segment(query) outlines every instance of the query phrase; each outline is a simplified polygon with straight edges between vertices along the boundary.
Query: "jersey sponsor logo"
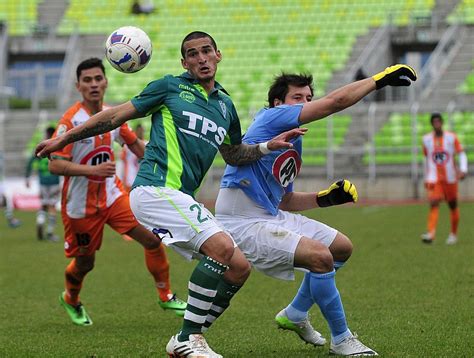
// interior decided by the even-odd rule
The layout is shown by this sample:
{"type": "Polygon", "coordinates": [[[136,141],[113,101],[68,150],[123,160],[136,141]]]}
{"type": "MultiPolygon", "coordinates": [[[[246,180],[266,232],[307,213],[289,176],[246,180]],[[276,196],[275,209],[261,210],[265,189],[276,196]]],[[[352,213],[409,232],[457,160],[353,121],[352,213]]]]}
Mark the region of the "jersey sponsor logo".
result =
{"type": "Polygon", "coordinates": [[[186,91],[182,91],[179,95],[180,98],[185,101],[189,103],[193,103],[195,100],[195,96],[190,92],[186,91]]]}
{"type": "MultiPolygon", "coordinates": [[[[108,161],[113,160],[113,156],[112,149],[108,146],[99,146],[92,151],[87,154],[80,162],[80,164],[87,165],[99,165],[103,163],[108,161]]],[[[106,181],[106,177],[98,176],[88,176],[87,178],[91,181],[101,183],[106,181]]]]}
{"type": "Polygon", "coordinates": [[[184,133],[190,135],[194,136],[203,140],[207,142],[211,145],[217,148],[222,144],[224,140],[227,133],[226,129],[218,126],[215,122],[203,116],[187,111],[183,111],[182,114],[189,119],[188,125],[188,129],[180,128],[179,130],[184,133]],[[215,142],[211,141],[214,140],[215,142]]]}
{"type": "Polygon", "coordinates": [[[194,92],[196,89],[192,87],[182,84],[179,84],[178,86],[179,88],[187,91],[194,92]]]}
{"type": "Polygon", "coordinates": [[[297,151],[293,149],[291,149],[284,152],[277,157],[274,162],[272,168],[272,172],[275,178],[280,184],[282,187],[286,187],[294,181],[300,170],[301,164],[301,159],[297,151]]]}
{"type": "Polygon", "coordinates": [[[227,108],[225,104],[222,100],[217,101],[219,102],[224,119],[225,117],[226,119],[227,109],[227,108]]]}
{"type": "Polygon", "coordinates": [[[448,152],[442,150],[440,151],[434,151],[432,155],[432,159],[435,164],[439,165],[443,165],[447,163],[450,157],[448,152]]]}

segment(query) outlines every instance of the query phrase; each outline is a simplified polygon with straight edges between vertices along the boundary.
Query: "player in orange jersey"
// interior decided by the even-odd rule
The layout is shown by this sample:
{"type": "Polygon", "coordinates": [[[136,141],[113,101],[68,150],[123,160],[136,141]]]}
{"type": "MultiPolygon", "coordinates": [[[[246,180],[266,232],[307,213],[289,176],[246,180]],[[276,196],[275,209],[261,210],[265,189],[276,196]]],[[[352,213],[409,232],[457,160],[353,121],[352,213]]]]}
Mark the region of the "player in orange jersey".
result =
{"type": "Polygon", "coordinates": [[[436,229],[439,213],[439,204],[443,199],[447,201],[450,211],[451,230],[446,242],[450,245],[457,243],[457,231],[459,219],[459,209],[457,204],[458,190],[458,180],[464,179],[467,173],[467,157],[457,137],[454,132],[443,131],[443,119],[440,113],[433,113],[431,116],[431,124],[434,131],[423,136],[423,150],[425,157],[425,185],[430,205],[430,209],[428,217],[427,232],[421,235],[423,243],[432,243],[435,238],[436,229]],[[454,158],[457,154],[459,166],[456,165],[454,158]]]}
{"type": "MultiPolygon", "coordinates": [[[[115,173],[115,164],[112,144],[114,140],[127,146],[137,157],[142,157],[144,152],[144,144],[125,124],[110,132],[73,143],[56,152],[52,153],[49,168],[52,173],[65,176],[62,194],[62,215],[65,233],[65,254],[72,259],[65,272],[66,290],[59,298],[74,324],[89,325],[93,323],[79,300],[79,295],[85,275],[93,269],[95,261],[95,251],[100,249],[105,223],[121,234],[127,234],[144,246],[146,263],[148,269],[154,278],[159,295],[159,303],[162,308],[173,310],[179,315],[183,314],[187,304],[179,299],[171,292],[169,280],[169,267],[164,247],[160,243],[159,237],[138,223],[130,208],[128,195],[115,173]]],[[[90,116],[107,108],[102,102],[107,86],[104,67],[100,59],[92,58],[79,63],[76,71],[77,79],[76,87],[82,98],[82,102],[77,102],[67,110],[59,122],[53,138],[62,135],[69,130],[89,120],[90,116]]]]}

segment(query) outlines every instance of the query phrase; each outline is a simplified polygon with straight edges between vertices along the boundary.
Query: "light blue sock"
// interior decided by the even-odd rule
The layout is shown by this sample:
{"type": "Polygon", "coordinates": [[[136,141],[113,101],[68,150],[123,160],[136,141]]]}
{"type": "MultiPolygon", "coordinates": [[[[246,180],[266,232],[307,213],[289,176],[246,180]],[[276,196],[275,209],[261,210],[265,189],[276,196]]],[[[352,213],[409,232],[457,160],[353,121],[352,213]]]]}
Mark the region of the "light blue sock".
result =
{"type": "Polygon", "coordinates": [[[343,267],[345,263],[345,262],[346,261],[334,261],[334,268],[336,271],[343,267]]]}
{"type": "Polygon", "coordinates": [[[337,344],[351,334],[348,328],[342,303],[339,292],[336,287],[335,282],[335,270],[331,271],[331,272],[322,274],[318,273],[310,273],[310,287],[312,296],[314,300],[318,305],[323,315],[326,319],[329,325],[333,342],[337,344]]]}
{"type": "Polygon", "coordinates": [[[285,308],[286,316],[287,314],[288,319],[294,322],[298,322],[302,321],[307,318],[308,312],[314,303],[314,301],[311,295],[310,282],[310,273],[306,273],[298,291],[292,302],[285,308]]]}

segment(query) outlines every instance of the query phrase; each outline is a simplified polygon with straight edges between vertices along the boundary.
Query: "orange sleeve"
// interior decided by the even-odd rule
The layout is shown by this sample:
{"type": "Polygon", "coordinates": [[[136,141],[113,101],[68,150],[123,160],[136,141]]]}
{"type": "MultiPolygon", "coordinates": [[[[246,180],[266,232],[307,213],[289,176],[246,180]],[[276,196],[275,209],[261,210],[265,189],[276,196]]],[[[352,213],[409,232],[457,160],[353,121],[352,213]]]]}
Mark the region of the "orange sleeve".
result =
{"type": "MultiPolygon", "coordinates": [[[[54,138],[58,136],[62,135],[69,130],[73,128],[72,118],[80,110],[81,106],[80,102],[78,102],[72,106],[67,110],[59,121],[55,132],[52,137],[54,138]]],[[[61,159],[72,160],[72,151],[74,144],[74,142],[65,146],[62,150],[54,152],[51,155],[52,158],[57,158],[61,159]]]]}
{"type": "Polygon", "coordinates": [[[455,136],[454,140],[455,152],[458,153],[463,152],[463,149],[461,144],[456,135],[455,136]]]}
{"type": "Polygon", "coordinates": [[[125,123],[121,125],[119,129],[119,135],[124,143],[128,145],[132,144],[137,140],[137,136],[136,135],[130,128],[127,123],[125,123]]]}

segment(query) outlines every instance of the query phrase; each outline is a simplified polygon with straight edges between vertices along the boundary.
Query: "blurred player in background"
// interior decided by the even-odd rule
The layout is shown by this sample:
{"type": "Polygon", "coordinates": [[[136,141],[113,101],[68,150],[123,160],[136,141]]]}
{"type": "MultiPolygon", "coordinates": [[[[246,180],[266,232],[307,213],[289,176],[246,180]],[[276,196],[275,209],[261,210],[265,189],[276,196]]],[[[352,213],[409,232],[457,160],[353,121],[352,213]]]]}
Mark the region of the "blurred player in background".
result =
{"type": "Polygon", "coordinates": [[[21,221],[18,219],[14,217],[14,211],[13,204],[9,195],[7,195],[5,185],[3,179],[0,178],[0,207],[4,208],[4,215],[7,221],[9,227],[13,228],[17,228],[21,225],[21,221]]]}
{"type": "MultiPolygon", "coordinates": [[[[186,304],[175,296],[170,289],[169,274],[169,267],[166,254],[158,238],[150,231],[137,222],[130,208],[128,194],[123,190],[122,185],[115,172],[115,165],[112,144],[113,140],[126,145],[138,157],[142,157],[144,152],[144,143],[124,124],[115,130],[99,135],[85,138],[79,142],[71,144],[52,154],[49,166],[51,172],[65,177],[62,194],[62,214],[65,232],[65,253],[67,257],[73,258],[66,270],[66,290],[59,299],[75,324],[90,325],[92,321],[79,300],[79,293],[86,274],[93,269],[95,261],[95,251],[100,249],[105,223],[121,234],[127,234],[145,247],[146,264],[155,281],[159,296],[159,303],[162,308],[173,310],[179,315],[183,315],[186,304]]],[[[78,102],[68,109],[59,122],[54,138],[63,136],[66,132],[88,121],[91,116],[107,108],[103,103],[107,83],[104,67],[100,59],[91,58],[80,63],[76,70],[77,80],[76,86],[82,97],[82,102],[78,102]]]]}
{"type": "Polygon", "coordinates": [[[130,195],[133,212],[141,223],[158,234],[166,245],[171,246],[187,259],[197,258],[199,262],[190,277],[187,306],[181,331],[172,336],[165,349],[170,357],[188,357],[213,358],[222,357],[209,347],[202,333],[205,322],[217,312],[222,313],[250,274],[250,265],[232,239],[207,209],[195,200],[194,196],[219,150],[226,162],[235,165],[245,164],[261,158],[264,154],[262,150],[268,151],[292,147],[288,140],[305,132],[300,128],[282,134],[262,145],[246,145],[241,143],[241,130],[238,115],[231,99],[223,88],[214,80],[221,54],[213,38],[208,34],[196,31],[187,35],[181,43],[182,65],[186,72],[178,76],[168,75],[149,84],[138,96],[123,104],[97,114],[82,125],[71,130],[61,137],[43,142],[37,147],[36,153],[42,156],[93,135],[107,132],[124,124],[127,120],[152,114],[152,126],[150,138],[130,195]]]}
{"type": "MultiPolygon", "coordinates": [[[[276,315],[277,327],[294,331],[306,342],[317,346],[324,345],[327,341],[312,327],[308,317],[308,311],[316,302],[329,325],[331,332],[330,354],[345,355],[378,355],[375,351],[361,343],[348,327],[340,295],[335,283],[336,270],[342,267],[352,254],[352,243],[345,235],[324,224],[290,211],[300,211],[358,201],[356,187],[347,180],[338,181],[325,190],[318,192],[293,192],[293,182],[301,169],[302,137],[294,139],[293,148],[273,152],[251,164],[237,167],[228,165],[225,170],[216,204],[216,217],[233,236],[240,249],[255,268],[270,276],[286,280],[294,280],[294,269],[301,268],[308,270],[296,296],[288,306],[276,315]]],[[[280,133],[320,119],[351,106],[373,91],[388,85],[410,85],[410,80],[400,78],[405,76],[416,81],[416,73],[407,65],[395,65],[376,75],[353,83],[338,89],[320,99],[313,101],[312,76],[285,74],[276,77],[268,93],[269,108],[262,109],[257,115],[243,138],[244,143],[251,144],[265,141],[280,133]]]]}
{"type": "MultiPolygon", "coordinates": [[[[30,189],[30,176],[36,163],[39,180],[40,195],[41,207],[36,216],[37,238],[39,240],[48,239],[46,240],[57,242],[59,239],[54,233],[56,225],[56,204],[58,203],[60,195],[60,177],[50,172],[48,167],[49,161],[47,158],[39,158],[33,155],[28,162],[26,167],[25,180],[26,187],[30,189]],[[46,238],[44,235],[44,227],[46,223],[46,238]]],[[[45,131],[45,138],[48,139],[52,137],[55,131],[55,127],[47,127],[45,131]]]]}
{"type": "Polygon", "coordinates": [[[458,180],[463,180],[467,174],[468,168],[467,157],[455,133],[449,132],[443,130],[443,119],[440,113],[433,113],[430,119],[433,131],[423,136],[423,151],[425,158],[425,185],[430,206],[427,224],[427,232],[421,235],[423,243],[432,243],[435,238],[437,225],[439,214],[439,205],[442,200],[446,200],[450,210],[450,215],[451,229],[445,244],[452,245],[457,242],[457,232],[460,214],[457,201],[458,197],[458,180]],[[459,162],[459,166],[456,166],[455,159],[457,155],[459,162]]]}

